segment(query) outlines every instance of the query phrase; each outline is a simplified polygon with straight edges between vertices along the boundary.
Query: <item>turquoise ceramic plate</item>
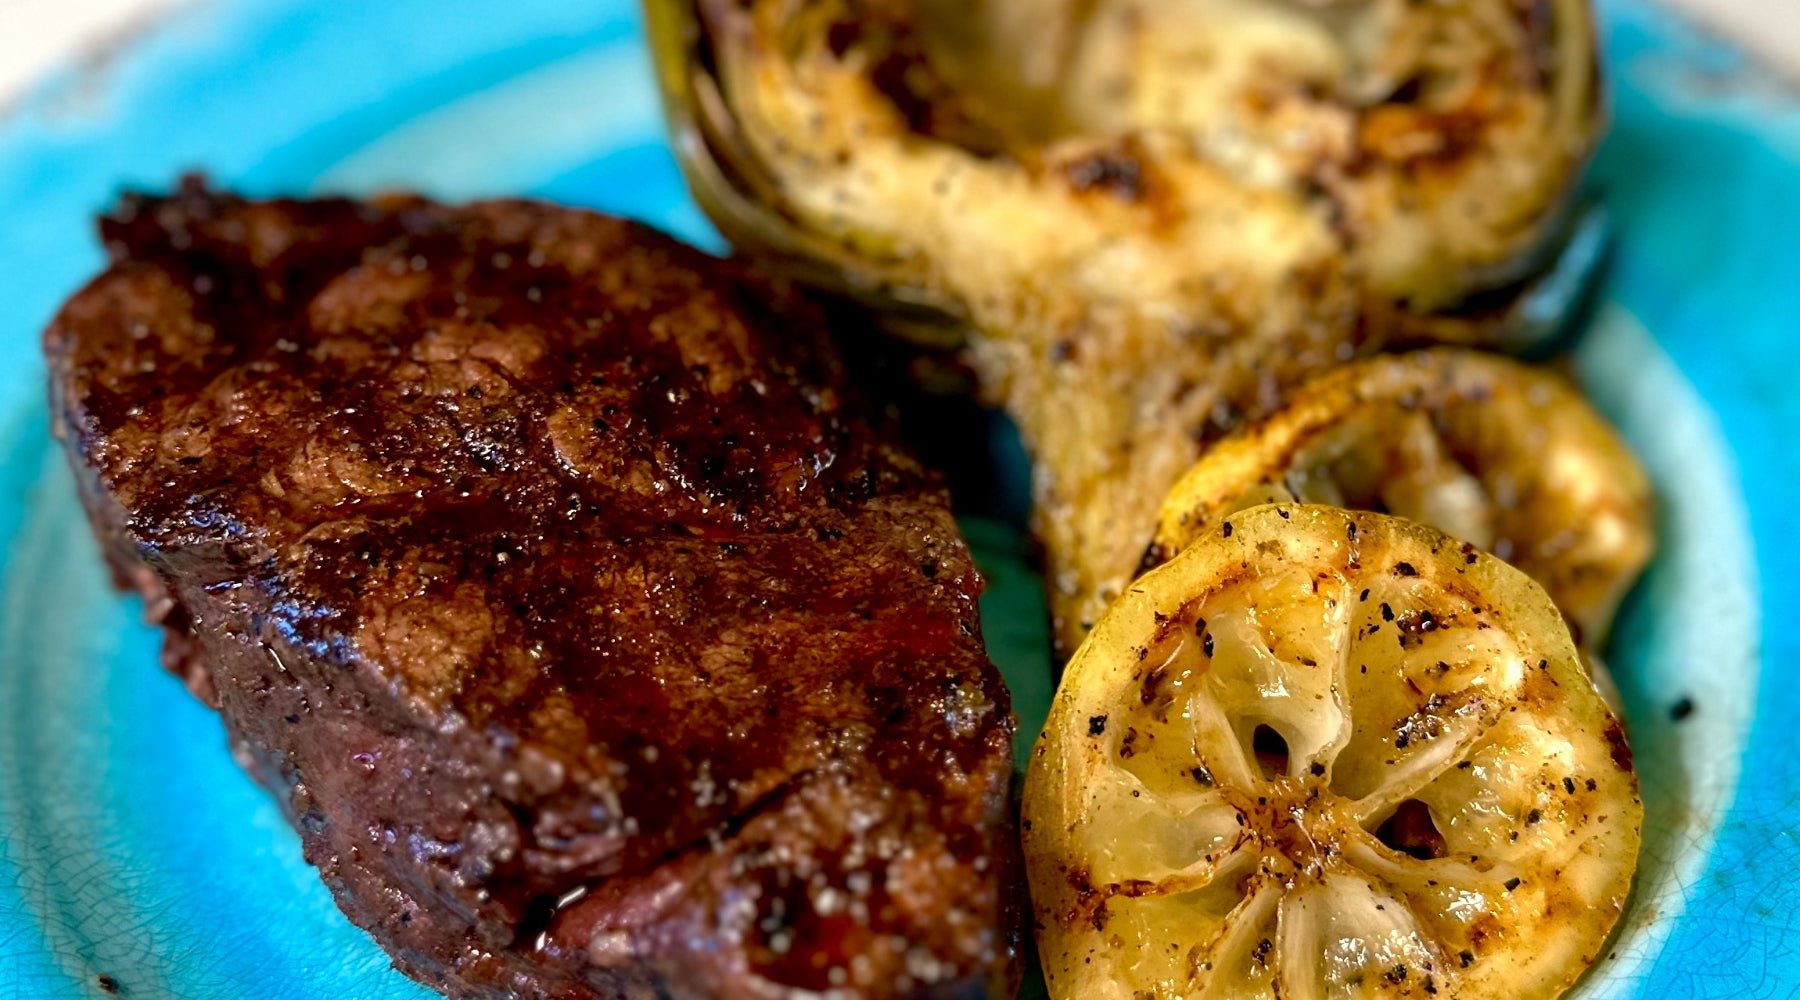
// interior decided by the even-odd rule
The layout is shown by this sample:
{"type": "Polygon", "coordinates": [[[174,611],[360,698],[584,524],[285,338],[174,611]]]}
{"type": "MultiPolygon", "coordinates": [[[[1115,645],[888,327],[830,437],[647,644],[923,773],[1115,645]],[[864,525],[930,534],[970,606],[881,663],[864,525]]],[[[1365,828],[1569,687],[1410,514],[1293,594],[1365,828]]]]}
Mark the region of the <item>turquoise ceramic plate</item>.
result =
{"type": "MultiPolygon", "coordinates": [[[[156,25],[110,56],[47,85],[0,120],[0,998],[125,995],[176,999],[421,997],[335,909],[272,804],[230,762],[218,722],[156,668],[156,636],[136,623],[136,604],[110,592],[48,430],[36,336],[59,302],[101,264],[88,219],[124,185],[160,187],[196,165],[231,185],[261,193],[410,187],[448,198],[524,193],[640,217],[710,246],[718,244],[686,197],[664,144],[635,9],[624,2],[391,0],[378,4],[213,4],[156,25]]],[[[1617,121],[1595,175],[1617,228],[1617,256],[1576,363],[1595,398],[1638,447],[1661,489],[1664,550],[1628,608],[1611,658],[1625,693],[1640,755],[1649,820],[1639,886],[1614,947],[1580,989],[1585,997],[1778,997],[1800,993],[1800,746],[1800,686],[1792,683],[1800,615],[1786,571],[1800,556],[1793,516],[1800,420],[1800,276],[1800,101],[1733,52],[1656,9],[1604,2],[1617,121]]],[[[970,524],[993,582],[986,611],[992,650],[1012,678],[1029,735],[1049,698],[1040,604],[1007,528],[970,524]]]]}

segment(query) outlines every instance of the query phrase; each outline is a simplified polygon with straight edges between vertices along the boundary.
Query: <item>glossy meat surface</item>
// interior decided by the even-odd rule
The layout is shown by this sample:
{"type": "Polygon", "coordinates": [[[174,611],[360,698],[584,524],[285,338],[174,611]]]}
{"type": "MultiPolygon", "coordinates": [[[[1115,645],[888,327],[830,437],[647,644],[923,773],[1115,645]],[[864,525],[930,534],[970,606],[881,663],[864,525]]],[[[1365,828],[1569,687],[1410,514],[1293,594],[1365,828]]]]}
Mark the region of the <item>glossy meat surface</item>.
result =
{"type": "Polygon", "coordinates": [[[340,905],[415,978],[456,997],[785,997],[839,986],[855,996],[973,996],[1005,992],[1012,977],[1017,846],[1006,813],[1013,727],[1004,686],[983,652],[975,605],[979,582],[936,479],[894,447],[848,386],[815,316],[782,288],[630,223],[523,201],[450,208],[412,199],[249,203],[190,183],[166,199],[129,198],[101,226],[114,264],[68,304],[46,334],[55,416],[110,563],[166,630],[165,662],[224,715],[237,755],[283,802],[340,905]]]}

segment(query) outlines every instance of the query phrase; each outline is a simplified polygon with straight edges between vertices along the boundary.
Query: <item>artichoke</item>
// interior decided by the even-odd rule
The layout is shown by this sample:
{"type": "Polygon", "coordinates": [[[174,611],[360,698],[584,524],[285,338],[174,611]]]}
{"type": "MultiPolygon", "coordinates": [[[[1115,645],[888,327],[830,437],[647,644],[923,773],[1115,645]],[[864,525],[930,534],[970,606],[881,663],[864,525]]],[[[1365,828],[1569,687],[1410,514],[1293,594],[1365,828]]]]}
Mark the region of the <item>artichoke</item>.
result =
{"type": "Polygon", "coordinates": [[[871,305],[891,331],[963,351],[987,398],[1010,411],[1034,460],[1035,521],[1050,563],[1050,598],[1060,649],[1071,652],[1091,623],[1084,611],[1118,595],[1152,537],[1162,496],[1212,440],[1274,409],[1289,389],[1325,369],[1396,342],[1453,341],[1493,345],[1532,339],[1593,254],[1593,225],[1572,194],[1602,122],[1590,9],[1580,0],[646,0],[653,45],[681,162],[697,199],[732,243],[818,286],[871,305]]]}

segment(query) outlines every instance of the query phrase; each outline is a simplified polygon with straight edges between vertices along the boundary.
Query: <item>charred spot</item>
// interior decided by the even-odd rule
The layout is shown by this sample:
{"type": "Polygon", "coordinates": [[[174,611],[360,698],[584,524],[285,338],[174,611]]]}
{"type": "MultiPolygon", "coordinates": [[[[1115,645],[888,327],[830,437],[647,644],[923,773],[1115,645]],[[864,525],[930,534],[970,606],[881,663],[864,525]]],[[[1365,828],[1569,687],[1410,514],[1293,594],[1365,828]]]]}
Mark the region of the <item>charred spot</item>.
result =
{"type": "Polygon", "coordinates": [[[1395,623],[1400,632],[1399,643],[1402,649],[1408,648],[1419,641],[1423,635],[1439,630],[1441,622],[1430,610],[1421,610],[1402,612],[1396,616],[1395,623]]]}
{"type": "Polygon", "coordinates": [[[1408,633],[1419,634],[1435,631],[1439,626],[1439,622],[1435,615],[1428,610],[1417,610],[1400,614],[1397,618],[1399,628],[1408,633]]]}
{"type": "Polygon", "coordinates": [[[1470,951],[1465,949],[1460,951],[1458,955],[1459,964],[1461,968],[1467,968],[1474,962],[1475,958],[1474,954],[1470,951]]]}
{"type": "Polygon", "coordinates": [[[1204,764],[1197,764],[1189,772],[1198,784],[1203,787],[1213,787],[1216,783],[1214,776],[1204,764]]]}
{"type": "Polygon", "coordinates": [[[1396,965],[1390,969],[1384,974],[1384,978],[1389,982],[1393,984],[1398,984],[1405,981],[1408,976],[1408,967],[1403,965],[1396,965]]]}
{"type": "Polygon", "coordinates": [[[1262,938],[1251,952],[1251,956],[1257,964],[1266,966],[1274,947],[1271,938],[1262,938]]]}
{"type": "Polygon", "coordinates": [[[1614,718],[1607,727],[1605,736],[1610,748],[1611,758],[1618,770],[1627,773],[1634,773],[1634,758],[1622,725],[1614,718]]]}
{"type": "Polygon", "coordinates": [[[1090,896],[1095,892],[1089,872],[1084,868],[1072,868],[1066,872],[1065,877],[1068,884],[1079,896],[1086,897],[1090,896]]]}
{"type": "Polygon", "coordinates": [[[1693,715],[1696,707],[1692,698],[1684,696],[1679,699],[1670,707],[1669,714],[1670,720],[1678,723],[1684,721],[1693,715]]]}
{"type": "Polygon", "coordinates": [[[1062,170],[1072,189],[1080,194],[1095,191],[1107,193],[1123,201],[1134,202],[1143,199],[1146,193],[1147,180],[1144,166],[1136,156],[1124,149],[1105,149],[1076,159],[1063,166],[1062,170]]]}
{"type": "Polygon", "coordinates": [[[1108,723],[1108,715],[1096,715],[1090,717],[1088,721],[1088,733],[1090,737],[1097,737],[1104,734],[1108,723]]]}
{"type": "Polygon", "coordinates": [[[1395,564],[1393,568],[1395,575],[1403,577],[1415,577],[1418,575],[1415,567],[1410,562],[1400,561],[1395,564]]]}
{"type": "Polygon", "coordinates": [[[1107,905],[1103,900],[1093,911],[1090,918],[1091,925],[1095,931],[1104,931],[1110,917],[1107,905]]]}
{"type": "Polygon", "coordinates": [[[903,118],[913,133],[950,142],[979,157],[994,157],[1003,152],[1002,140],[971,115],[954,88],[944,80],[919,48],[919,42],[904,25],[881,30],[878,38],[866,22],[852,39],[870,53],[872,58],[867,78],[903,118]]]}
{"type": "Polygon", "coordinates": [[[1158,698],[1160,687],[1167,674],[1166,666],[1158,666],[1147,672],[1141,685],[1140,696],[1141,703],[1146,706],[1152,705],[1158,698]]]}
{"type": "Polygon", "coordinates": [[[110,974],[101,973],[96,978],[96,985],[104,992],[110,994],[119,994],[122,990],[122,986],[119,980],[110,974]]]}
{"type": "Polygon", "coordinates": [[[1511,892],[1515,890],[1522,884],[1522,880],[1518,877],[1513,877],[1506,880],[1503,885],[1506,891],[1511,892]]]}
{"type": "Polygon", "coordinates": [[[1158,887],[1158,883],[1148,879],[1131,879],[1123,882],[1109,885],[1105,888],[1109,896],[1123,896],[1129,898],[1138,898],[1154,893],[1158,887]]]}
{"type": "Polygon", "coordinates": [[[1229,520],[1222,523],[1222,536],[1226,538],[1232,537],[1234,530],[1233,525],[1229,520]]]}
{"type": "Polygon", "coordinates": [[[1433,694],[1421,710],[1401,720],[1395,727],[1394,748],[1405,749],[1414,742],[1435,739],[1443,734],[1443,721],[1440,713],[1445,709],[1446,701],[1441,695],[1433,694]]]}

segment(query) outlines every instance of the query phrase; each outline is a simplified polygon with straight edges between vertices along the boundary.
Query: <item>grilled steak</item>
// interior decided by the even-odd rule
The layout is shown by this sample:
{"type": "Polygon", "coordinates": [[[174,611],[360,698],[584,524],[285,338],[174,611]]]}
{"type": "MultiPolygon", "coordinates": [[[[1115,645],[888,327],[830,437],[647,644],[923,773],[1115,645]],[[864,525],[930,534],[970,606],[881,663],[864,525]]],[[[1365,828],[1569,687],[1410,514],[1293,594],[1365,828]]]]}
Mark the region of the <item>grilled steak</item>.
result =
{"type": "Polygon", "coordinates": [[[67,304],[46,335],[55,418],[110,565],[165,631],[164,663],[223,715],[236,756],[282,802],[339,905],[412,976],[456,998],[786,997],[838,987],[845,996],[973,997],[1013,988],[1017,849],[1007,812],[1012,726],[1006,693],[980,642],[976,574],[938,482],[891,442],[850,390],[816,318],[778,286],[628,222],[522,201],[447,207],[414,199],[245,202],[190,182],[168,199],[129,198],[101,226],[113,266],[67,304]]]}

